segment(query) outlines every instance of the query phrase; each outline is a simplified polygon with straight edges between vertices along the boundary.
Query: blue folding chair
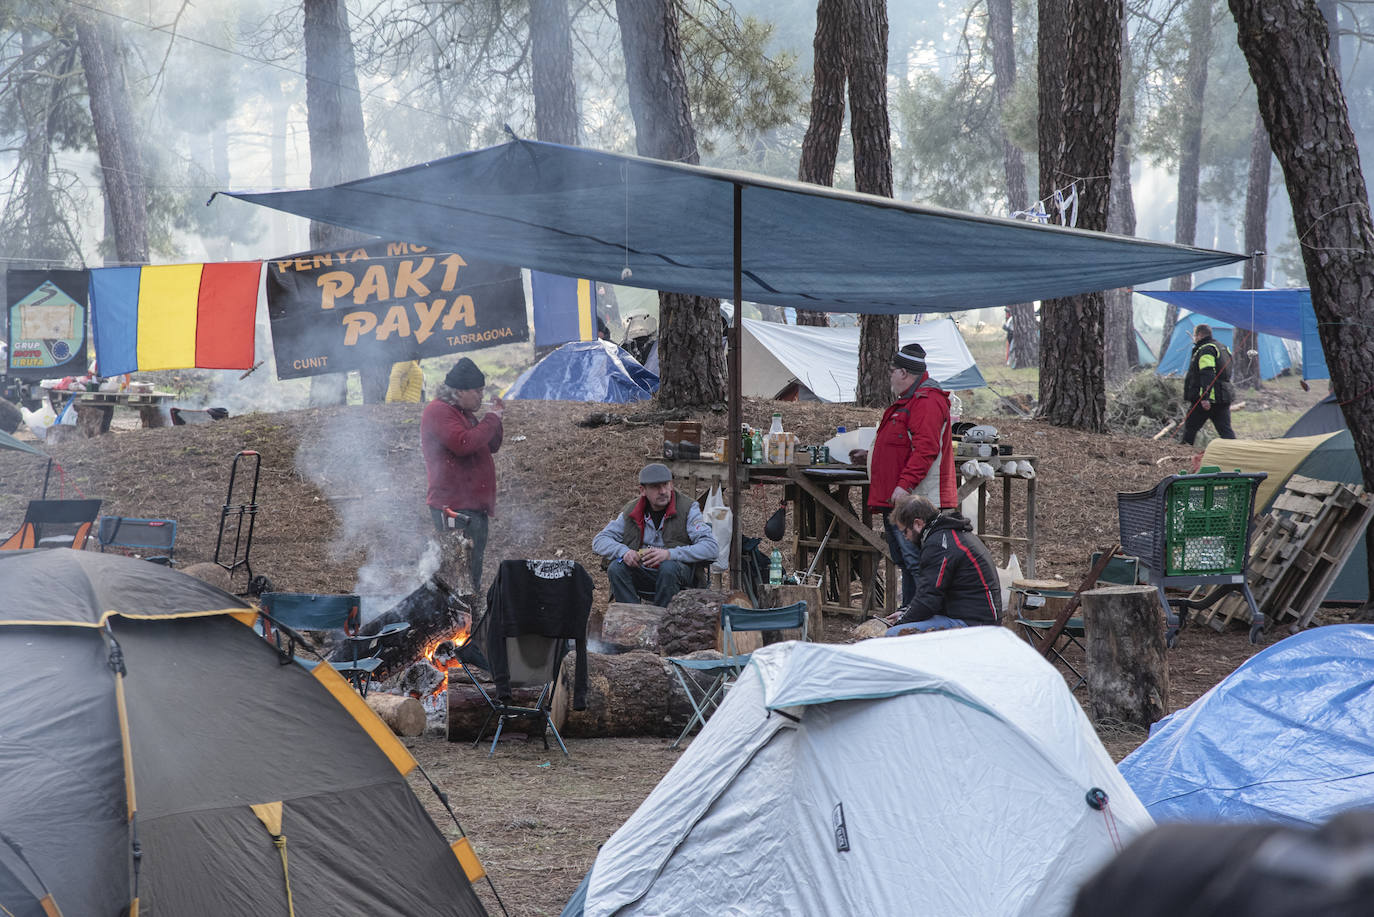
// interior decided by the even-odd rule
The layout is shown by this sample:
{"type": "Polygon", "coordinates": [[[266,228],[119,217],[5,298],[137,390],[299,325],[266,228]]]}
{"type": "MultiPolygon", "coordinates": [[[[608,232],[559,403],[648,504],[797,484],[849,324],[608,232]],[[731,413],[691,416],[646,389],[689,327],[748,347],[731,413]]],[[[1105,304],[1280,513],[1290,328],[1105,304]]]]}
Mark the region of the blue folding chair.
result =
{"type": "Polygon", "coordinates": [[[300,635],[300,631],[341,631],[343,639],[350,650],[348,659],[329,662],[339,673],[350,680],[359,693],[365,697],[373,674],[384,662],[379,654],[384,640],[409,630],[409,623],[398,622],[387,625],[372,634],[360,634],[359,596],[355,594],[323,594],[268,592],[261,595],[264,636],[275,643],[284,665],[294,660],[308,669],[313,669],[319,661],[298,658],[295,653],[297,642],[314,651],[313,647],[300,635]]]}
{"type": "Polygon", "coordinates": [[[706,720],[719,705],[727,689],[749,663],[750,654],[738,652],[734,638],[737,633],[799,629],[803,641],[807,640],[807,602],[802,601],[778,608],[755,609],[723,603],[721,610],[724,657],[720,659],[693,659],[669,657],[668,659],[693,709],[693,714],[677,739],[670,747],[677,748],[696,726],[704,726],[706,720]],[[705,680],[704,686],[698,678],[705,680]]]}
{"type": "Polygon", "coordinates": [[[126,554],[166,566],[172,566],[177,527],[175,520],[139,518],[106,515],[101,517],[97,529],[97,540],[101,553],[113,548],[126,554]]]}

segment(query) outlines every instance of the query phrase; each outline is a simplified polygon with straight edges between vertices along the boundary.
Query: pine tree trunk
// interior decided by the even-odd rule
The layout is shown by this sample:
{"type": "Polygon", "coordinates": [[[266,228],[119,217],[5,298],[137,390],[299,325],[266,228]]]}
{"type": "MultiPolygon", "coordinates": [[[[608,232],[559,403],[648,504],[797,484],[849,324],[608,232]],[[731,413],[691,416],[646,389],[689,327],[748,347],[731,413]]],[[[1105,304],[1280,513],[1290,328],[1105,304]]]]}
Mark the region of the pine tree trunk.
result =
{"type": "MultiPolygon", "coordinates": [[[[1366,484],[1374,481],[1374,423],[1369,422],[1369,394],[1374,388],[1374,329],[1367,320],[1374,305],[1374,231],[1359,155],[1337,73],[1328,56],[1327,23],[1308,0],[1228,0],[1238,26],[1238,39],[1248,63],[1271,146],[1283,170],[1322,342],[1334,389],[1354,441],[1366,484]]],[[[1374,572],[1374,552],[1370,552],[1370,569],[1374,572]]]]}
{"type": "MultiPolygon", "coordinates": [[[[835,166],[845,113],[845,88],[848,63],[848,48],[846,22],[847,0],[819,0],[817,8],[817,23],[813,46],[813,85],[809,123],[803,140],[798,177],[800,181],[833,186],[835,166]]],[[[821,312],[798,310],[797,319],[799,325],[829,326],[828,314],[821,312]]]]}
{"type": "Polygon", "coordinates": [[[571,23],[566,0],[530,0],[530,20],[532,85],[535,108],[536,135],[539,140],[577,146],[579,130],[576,84],[574,76],[571,23]]]}
{"type": "MultiPolygon", "coordinates": [[[[1135,107],[1135,92],[1127,22],[1123,16],[1121,33],[1122,85],[1121,109],[1118,116],[1116,142],[1113,159],[1111,192],[1107,226],[1108,231],[1120,235],[1134,236],[1136,232],[1136,215],[1132,192],[1130,159],[1133,146],[1135,107]]],[[[1133,319],[1132,289],[1118,288],[1105,292],[1105,375],[1108,383],[1120,383],[1140,364],[1133,319]]]]}
{"type": "MultiPolygon", "coordinates": [[[[1243,286],[1248,289],[1262,289],[1265,281],[1267,227],[1267,210],[1272,154],[1262,117],[1257,113],[1252,137],[1244,221],[1245,253],[1252,257],[1245,265],[1243,286]]],[[[1253,330],[1238,328],[1234,339],[1232,381],[1238,387],[1260,388],[1261,384],[1258,357],[1249,355],[1252,350],[1257,350],[1257,337],[1253,330]]]]}
{"type": "MultiPolygon", "coordinates": [[[[849,31],[853,38],[849,72],[849,93],[857,191],[888,197],[892,197],[892,166],[887,98],[887,55],[888,19],[884,0],[849,0],[849,31]]],[[[863,315],[860,319],[860,341],[856,399],[859,404],[877,407],[890,403],[890,359],[897,349],[897,324],[895,316],[863,315]]]]}
{"type": "MultiPolygon", "coordinates": [[[[1062,55],[1042,55],[1042,74],[1046,57],[1055,57],[1063,67],[1062,82],[1051,74],[1051,81],[1061,87],[1059,108],[1045,109],[1043,97],[1040,118],[1041,133],[1048,133],[1047,122],[1059,122],[1054,130],[1061,138],[1048,169],[1042,161],[1041,199],[1051,197],[1055,189],[1075,184],[1078,194],[1078,228],[1101,231],[1106,230],[1115,134],[1120,101],[1120,36],[1124,5],[1122,0],[1069,0],[1065,8],[1068,39],[1062,44],[1046,44],[1042,33],[1040,47],[1063,47],[1062,55]]],[[[1053,424],[1096,432],[1103,432],[1105,419],[1104,340],[1104,296],[1097,292],[1042,303],[1040,415],[1053,424]]]]}
{"type": "MultiPolygon", "coordinates": [[[[1016,78],[1016,68],[1012,0],[988,0],[988,30],[992,53],[995,91],[999,112],[1004,119],[1007,102],[1014,89],[1016,78]]],[[[1012,339],[1008,363],[1018,369],[1038,366],[1039,332],[1032,302],[1011,305],[1012,339]]],[[[1009,212],[1025,211],[1030,203],[1024,157],[1021,149],[1013,144],[1003,128],[1001,135],[1003,164],[1009,212]]]]}
{"type": "MultiPolygon", "coordinates": [[[[1186,13],[1189,39],[1184,86],[1186,90],[1179,132],[1180,145],[1175,232],[1175,242],[1185,245],[1194,245],[1196,237],[1202,133],[1208,64],[1211,53],[1211,30],[1212,0],[1191,0],[1186,13]]],[[[1177,291],[1192,290],[1192,274],[1182,274],[1171,278],[1170,289],[1177,291]]],[[[1166,342],[1174,324],[1166,322],[1166,342]]],[[[1176,324],[1177,312],[1175,308],[1173,317],[1176,324]]]]}
{"type": "MultiPolygon", "coordinates": [[[[307,125],[311,155],[311,187],[320,188],[364,177],[371,172],[346,7],[343,0],[304,0],[304,23],[303,34],[306,62],[307,125]]],[[[310,225],[311,249],[345,247],[366,238],[362,233],[313,220],[310,225]]],[[[334,373],[312,377],[310,400],[313,405],[343,404],[346,399],[346,376],[334,373]]],[[[389,373],[389,363],[362,369],[364,401],[371,404],[384,399],[389,373]]]]}
{"type": "MultiPolygon", "coordinates": [[[[631,108],[636,126],[636,150],[643,156],[694,164],[700,160],[688,104],[687,87],[678,22],[678,10],[673,0],[616,0],[631,108]]],[[[707,405],[725,400],[725,352],[721,344],[723,330],[718,300],[661,291],[659,324],[660,404],[664,407],[707,405]]]]}
{"type": "Polygon", "coordinates": [[[116,262],[128,265],[147,263],[149,256],[147,221],[147,193],[144,178],[145,172],[137,138],[139,129],[133,119],[128,90],[119,61],[119,41],[111,18],[98,14],[95,18],[76,17],[75,26],[86,83],[101,169],[107,210],[113,227],[116,262]]]}

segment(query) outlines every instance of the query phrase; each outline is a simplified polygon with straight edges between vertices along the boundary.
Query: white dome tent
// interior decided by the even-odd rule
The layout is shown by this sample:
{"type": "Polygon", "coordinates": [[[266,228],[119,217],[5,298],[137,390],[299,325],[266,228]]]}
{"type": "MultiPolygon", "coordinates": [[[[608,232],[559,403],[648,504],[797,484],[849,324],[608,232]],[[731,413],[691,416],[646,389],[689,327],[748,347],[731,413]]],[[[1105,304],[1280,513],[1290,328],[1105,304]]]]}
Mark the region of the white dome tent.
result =
{"type": "Polygon", "coordinates": [[[790,914],[1058,915],[1067,913],[1079,885],[1121,846],[1154,823],[1118,772],[1059,673],[1025,643],[1001,628],[980,627],[844,645],[785,643],[761,649],[707,726],[631,818],[605,843],[580,894],[564,912],[591,915],[790,914]]]}

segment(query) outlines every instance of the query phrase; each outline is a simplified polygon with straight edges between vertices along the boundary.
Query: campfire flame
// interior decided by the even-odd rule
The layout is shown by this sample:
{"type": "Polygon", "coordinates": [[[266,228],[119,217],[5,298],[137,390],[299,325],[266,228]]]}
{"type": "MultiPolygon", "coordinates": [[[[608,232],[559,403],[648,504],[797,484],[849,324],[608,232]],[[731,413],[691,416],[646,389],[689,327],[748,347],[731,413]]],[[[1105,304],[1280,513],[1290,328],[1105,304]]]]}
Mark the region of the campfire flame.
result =
{"type": "Polygon", "coordinates": [[[446,692],[448,680],[447,675],[450,666],[457,664],[457,649],[466,643],[471,634],[470,622],[466,622],[450,635],[432,641],[423,651],[423,658],[436,668],[444,672],[445,676],[428,696],[421,699],[427,701],[436,700],[446,692]]]}

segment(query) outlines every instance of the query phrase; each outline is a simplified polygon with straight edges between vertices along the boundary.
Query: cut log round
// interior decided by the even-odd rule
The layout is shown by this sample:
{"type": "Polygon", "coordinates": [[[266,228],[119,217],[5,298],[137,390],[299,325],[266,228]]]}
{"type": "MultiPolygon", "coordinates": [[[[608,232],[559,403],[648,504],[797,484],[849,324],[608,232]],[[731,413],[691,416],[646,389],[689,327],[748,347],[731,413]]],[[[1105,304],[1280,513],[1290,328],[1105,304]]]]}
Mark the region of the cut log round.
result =
{"type": "Polygon", "coordinates": [[[392,730],[397,736],[420,736],[424,731],[427,719],[422,703],[413,697],[372,692],[367,695],[365,702],[392,730]]]}
{"type": "Polygon", "coordinates": [[[626,603],[613,602],[606,609],[601,627],[600,648],[604,653],[611,654],[638,651],[659,652],[659,625],[664,612],[663,608],[652,604],[626,603]]]}
{"type": "MultiPolygon", "coordinates": [[[[824,638],[824,620],[821,611],[821,590],[819,586],[813,587],[791,584],[768,584],[763,586],[763,593],[761,599],[768,607],[784,607],[804,600],[808,607],[807,625],[808,639],[812,642],[822,642],[824,638]]],[[[801,639],[799,629],[792,629],[775,632],[765,632],[765,645],[786,640],[801,639]]]]}
{"type": "Polygon", "coordinates": [[[1155,588],[1148,586],[1114,586],[1092,590],[1082,594],[1085,634],[1087,688],[1089,693],[1088,713],[1095,722],[1113,720],[1147,727],[1163,717],[1169,709],[1169,676],[1166,652],[1164,617],[1155,588]]]}
{"type": "MultiPolygon", "coordinates": [[[[474,741],[485,723],[488,727],[484,735],[489,739],[495,728],[495,716],[487,723],[491,708],[478,689],[465,678],[461,669],[454,667],[447,691],[447,737],[450,742],[474,741]]],[[[513,690],[512,704],[533,707],[538,699],[540,691],[536,688],[518,688],[513,690]]],[[[503,733],[529,735],[532,730],[532,719],[511,720],[503,733]]],[[[551,714],[551,718],[558,729],[562,732],[562,726],[558,719],[551,714]]],[[[489,695],[494,691],[490,684],[483,684],[489,695]]]]}
{"type": "MultiPolygon", "coordinates": [[[[583,711],[572,710],[575,655],[570,653],[563,661],[553,703],[555,713],[562,716],[560,730],[565,737],[653,736],[676,737],[691,716],[692,706],[670,665],[663,657],[648,652],[634,652],[618,655],[588,654],[589,671],[587,705],[583,711]]],[[[709,650],[690,654],[687,658],[720,658],[718,653],[709,650]]],[[[698,682],[709,681],[705,676],[695,676],[698,682]]]]}
{"type": "Polygon", "coordinates": [[[717,649],[717,636],[721,605],[727,600],[724,593],[703,589],[687,589],[675,595],[665,610],[658,629],[659,649],[664,656],[683,656],[700,650],[717,649]]]}

